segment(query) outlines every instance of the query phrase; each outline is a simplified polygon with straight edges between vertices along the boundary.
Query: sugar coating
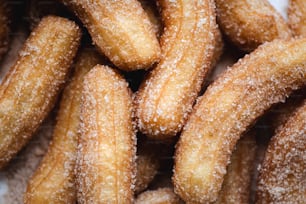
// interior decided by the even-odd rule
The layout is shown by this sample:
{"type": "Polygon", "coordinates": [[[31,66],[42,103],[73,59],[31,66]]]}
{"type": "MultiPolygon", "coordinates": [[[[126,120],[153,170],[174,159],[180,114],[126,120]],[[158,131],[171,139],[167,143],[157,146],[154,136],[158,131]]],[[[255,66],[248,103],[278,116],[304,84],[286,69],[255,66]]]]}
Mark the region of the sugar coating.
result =
{"type": "Polygon", "coordinates": [[[150,66],[154,63],[159,60],[160,54],[160,47],[152,25],[147,15],[137,0],[123,0],[119,1],[99,0],[90,1],[84,0],[60,0],[65,4],[71,8],[81,20],[90,33],[94,43],[105,56],[107,56],[115,65],[124,70],[129,71],[151,67],[150,66]]]}
{"type": "Polygon", "coordinates": [[[291,32],[285,21],[277,11],[273,7],[267,0],[216,0],[217,12],[217,18],[221,29],[231,42],[239,48],[245,51],[249,52],[257,48],[257,47],[265,42],[271,41],[275,39],[287,39],[291,37],[291,32]]]}
{"type": "Polygon", "coordinates": [[[306,1],[302,0],[289,0],[288,15],[288,20],[289,25],[293,32],[295,36],[299,36],[306,37],[306,1]]]}
{"type": "Polygon", "coordinates": [[[181,130],[190,112],[204,80],[214,63],[221,53],[222,46],[221,39],[216,23],[214,5],[212,1],[208,0],[203,1],[199,0],[190,2],[188,1],[166,1],[162,0],[158,2],[162,12],[162,18],[165,26],[163,35],[161,37],[161,43],[162,55],[161,60],[157,66],[150,72],[148,76],[143,82],[136,98],[138,125],[139,129],[150,137],[161,139],[167,137],[173,137],[181,130]]]}
{"type": "Polygon", "coordinates": [[[136,149],[135,147],[136,139],[133,121],[133,110],[131,94],[126,81],[116,71],[109,67],[105,66],[97,65],[86,75],[83,83],[81,109],[81,124],[80,129],[81,133],[78,146],[77,165],[77,179],[78,193],[77,198],[79,203],[132,203],[133,197],[136,149]]]}
{"type": "Polygon", "coordinates": [[[80,35],[80,29],[72,22],[63,18],[50,16],[43,19],[36,29],[33,31],[20,52],[18,60],[5,77],[0,86],[0,168],[2,167],[24,146],[52,108],[55,102],[68,73],[73,58],[79,45],[80,35]]]}
{"type": "Polygon", "coordinates": [[[266,43],[250,54],[239,60],[236,64],[229,68],[212,84],[208,88],[204,95],[200,97],[181,135],[176,151],[174,174],[173,180],[175,185],[175,190],[183,199],[194,202],[212,202],[216,200],[226,171],[226,167],[230,159],[230,156],[237,141],[241,136],[255,121],[260,116],[270,107],[274,104],[284,100],[292,91],[302,87],[306,84],[306,39],[292,39],[290,40],[276,40],[270,43],[266,43]]]}
{"type": "Polygon", "coordinates": [[[83,79],[86,73],[97,64],[102,62],[101,57],[92,49],[83,49],[76,60],[75,71],[72,80],[65,89],[62,96],[60,107],[57,117],[57,124],[54,131],[53,136],[48,152],[33,176],[29,182],[25,196],[25,203],[76,203],[75,171],[74,173],[76,160],[80,118],[81,98],[83,79]]]}
{"type": "Polygon", "coordinates": [[[257,203],[304,203],[306,198],[306,148],[306,100],[304,100],[303,104],[291,115],[285,124],[280,127],[277,133],[273,137],[267,149],[263,163],[260,169],[260,174],[258,184],[258,196],[257,203]]]}
{"type": "Polygon", "coordinates": [[[156,190],[150,190],[146,191],[139,195],[135,201],[135,204],[179,204],[183,203],[180,199],[173,191],[173,189],[169,188],[160,188],[156,190]]]}

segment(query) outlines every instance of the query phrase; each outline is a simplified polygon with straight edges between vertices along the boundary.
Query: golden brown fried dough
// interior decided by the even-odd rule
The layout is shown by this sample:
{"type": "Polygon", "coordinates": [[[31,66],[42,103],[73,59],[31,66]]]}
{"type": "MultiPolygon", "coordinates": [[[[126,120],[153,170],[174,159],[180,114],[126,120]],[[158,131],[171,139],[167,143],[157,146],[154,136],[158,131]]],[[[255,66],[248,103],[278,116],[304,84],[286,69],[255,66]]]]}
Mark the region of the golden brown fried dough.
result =
{"type": "Polygon", "coordinates": [[[306,1],[304,0],[289,0],[288,16],[289,24],[289,25],[293,32],[295,36],[301,36],[306,37],[306,1]]]}
{"type": "Polygon", "coordinates": [[[135,188],[134,190],[137,195],[139,193],[146,189],[157,173],[160,165],[160,162],[158,156],[158,152],[154,145],[150,145],[149,143],[144,143],[139,149],[136,160],[136,179],[135,188]]]}
{"type": "Polygon", "coordinates": [[[6,0],[2,0],[0,3],[0,61],[8,49],[9,31],[10,33],[9,22],[10,22],[9,17],[9,9],[7,5],[7,1],[6,0]]]}
{"type": "Polygon", "coordinates": [[[101,52],[107,56],[116,66],[126,71],[131,71],[149,67],[159,59],[160,55],[160,49],[159,44],[150,21],[140,4],[137,0],[122,0],[118,1],[100,0],[89,1],[83,0],[73,1],[75,0],[60,0],[66,5],[70,7],[81,20],[88,30],[94,42],[101,52]]]}
{"type": "Polygon", "coordinates": [[[77,59],[75,67],[75,72],[71,82],[69,84],[65,89],[61,100],[60,107],[57,118],[57,123],[53,134],[53,138],[48,151],[34,175],[29,182],[24,199],[25,203],[37,204],[46,203],[68,204],[69,203],[73,204],[76,202],[75,173],[74,171],[77,151],[78,135],[80,121],[81,97],[81,93],[84,75],[97,64],[102,63],[101,57],[92,49],[84,49],[80,54],[77,59]]]}
{"type": "Polygon", "coordinates": [[[217,201],[215,204],[224,204],[224,203],[228,204],[232,203],[233,204],[237,204],[239,203],[244,204],[249,203],[250,196],[251,182],[252,177],[254,168],[255,167],[254,163],[256,152],[256,147],[255,132],[250,132],[245,134],[242,139],[239,140],[236,146],[235,150],[231,156],[230,163],[227,168],[227,172],[224,178],[221,191],[219,193],[217,201]]]}
{"type": "Polygon", "coordinates": [[[306,180],[306,162],[305,158],[306,154],[306,99],[303,103],[296,111],[279,130],[270,142],[267,150],[265,156],[260,172],[257,195],[258,195],[257,203],[304,203],[306,196],[306,188],[305,184],[306,180]]]}
{"type": "Polygon", "coordinates": [[[157,37],[160,37],[160,35],[162,31],[162,26],[160,16],[158,11],[157,8],[156,2],[151,0],[139,0],[145,12],[146,12],[153,27],[153,29],[157,37]]]}
{"type": "Polygon", "coordinates": [[[198,101],[181,135],[176,151],[174,174],[173,179],[176,192],[186,201],[203,203],[216,201],[220,189],[226,172],[226,166],[230,159],[230,156],[237,141],[241,136],[254,122],[259,117],[272,105],[283,100],[294,90],[306,85],[306,39],[293,39],[289,40],[276,40],[270,43],[266,43],[249,55],[247,55],[230,68],[225,71],[212,85],[210,85],[205,93],[198,101]]]}
{"type": "Polygon", "coordinates": [[[160,188],[156,190],[150,190],[146,191],[139,195],[135,201],[135,204],[178,204],[182,203],[180,199],[173,191],[173,189],[169,188],[160,188]]]}
{"type": "Polygon", "coordinates": [[[215,0],[217,9],[217,18],[221,29],[231,42],[239,48],[245,51],[249,52],[257,48],[257,47],[265,42],[271,41],[275,39],[287,39],[291,37],[291,33],[289,28],[283,18],[277,12],[269,3],[268,0],[215,0]]]}
{"type": "Polygon", "coordinates": [[[18,60],[7,75],[0,87],[0,167],[2,167],[24,146],[52,108],[55,103],[58,94],[65,80],[74,56],[78,48],[80,37],[80,32],[79,28],[75,23],[63,18],[50,16],[43,19],[36,29],[30,35],[19,55],[18,60]]]}
{"type": "Polygon", "coordinates": [[[180,131],[183,126],[195,100],[200,90],[204,79],[218,57],[216,53],[220,53],[220,49],[221,41],[219,31],[216,24],[215,15],[214,4],[212,0],[180,1],[160,0],[159,4],[162,10],[162,16],[165,26],[164,33],[161,38],[162,58],[160,62],[143,82],[136,98],[138,123],[139,129],[150,137],[156,139],[163,139],[174,136],[180,131]]]}
{"type": "Polygon", "coordinates": [[[133,197],[133,178],[135,170],[134,164],[136,155],[135,148],[136,138],[132,120],[132,105],[131,92],[126,81],[116,72],[112,69],[106,66],[96,65],[85,77],[83,91],[81,111],[81,134],[79,142],[79,147],[77,167],[78,203],[132,203],[133,197]]]}

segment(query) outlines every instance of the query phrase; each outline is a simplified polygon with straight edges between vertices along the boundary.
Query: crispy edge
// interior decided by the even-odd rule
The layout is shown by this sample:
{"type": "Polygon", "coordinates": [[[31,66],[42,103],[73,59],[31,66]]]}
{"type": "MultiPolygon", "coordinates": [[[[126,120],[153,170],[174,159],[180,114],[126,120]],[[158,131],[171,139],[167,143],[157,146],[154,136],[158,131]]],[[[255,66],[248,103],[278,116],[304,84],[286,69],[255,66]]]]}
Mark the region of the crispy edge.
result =
{"type": "Polygon", "coordinates": [[[306,99],[302,104],[289,118],[286,123],[280,126],[278,131],[272,138],[267,149],[263,163],[259,171],[259,175],[257,193],[257,203],[303,203],[305,200],[306,191],[305,190],[305,185],[306,163],[305,158],[306,152],[305,148],[306,144],[306,99]]]}
{"type": "Polygon", "coordinates": [[[255,130],[247,133],[240,139],[236,145],[236,149],[233,152],[231,156],[230,163],[227,168],[227,172],[224,178],[221,190],[219,193],[218,198],[215,204],[230,203],[234,204],[241,203],[248,203],[250,198],[251,181],[255,165],[254,164],[256,153],[257,147],[255,137],[255,130]]]}
{"type": "Polygon", "coordinates": [[[254,122],[257,118],[261,115],[273,104],[281,101],[293,91],[305,85],[306,81],[305,57],[306,51],[306,39],[293,39],[291,40],[276,40],[261,46],[251,54],[246,56],[223,74],[208,88],[204,95],[200,98],[181,135],[180,140],[176,148],[174,174],[173,179],[175,190],[185,201],[202,203],[209,202],[214,202],[217,198],[226,170],[226,166],[230,159],[230,155],[237,141],[240,137],[254,122]]]}
{"type": "Polygon", "coordinates": [[[38,168],[28,183],[27,190],[24,199],[24,203],[47,203],[51,201],[58,203],[76,203],[75,174],[74,172],[76,159],[78,138],[79,130],[81,102],[81,88],[83,83],[83,79],[86,73],[97,64],[102,63],[101,56],[93,49],[86,49],[84,48],[77,57],[75,67],[75,71],[71,81],[65,89],[61,101],[57,117],[57,121],[50,146],[47,153],[44,157],[38,168]]]}
{"type": "Polygon", "coordinates": [[[3,55],[7,52],[8,48],[9,40],[10,27],[9,12],[9,8],[6,0],[2,0],[0,3],[0,41],[0,60],[2,59],[3,55]]]}
{"type": "Polygon", "coordinates": [[[158,188],[160,189],[152,190],[148,190],[139,195],[135,201],[135,204],[181,204],[182,202],[179,197],[175,194],[172,188],[158,188]]]}
{"type": "Polygon", "coordinates": [[[180,1],[172,2],[162,0],[158,1],[162,11],[162,16],[165,26],[164,33],[161,38],[162,54],[162,59],[143,82],[138,92],[136,97],[138,125],[139,129],[149,137],[155,139],[163,139],[175,136],[182,128],[190,112],[204,80],[219,56],[221,52],[222,42],[220,34],[216,24],[214,2],[210,0],[200,1],[194,1],[192,4],[180,1]],[[184,18],[183,12],[190,13],[190,17],[184,18]]]}
{"type": "Polygon", "coordinates": [[[249,52],[252,51],[265,42],[269,42],[275,39],[288,39],[292,37],[289,27],[281,16],[273,7],[267,0],[259,0],[261,1],[253,0],[216,0],[217,13],[217,17],[218,23],[220,27],[223,32],[228,38],[232,43],[242,50],[249,52]]]}
{"type": "Polygon", "coordinates": [[[94,42],[100,51],[106,56],[117,66],[121,69],[127,71],[132,71],[145,68],[149,68],[152,64],[158,61],[160,57],[160,47],[152,25],[147,15],[137,0],[125,0],[119,1],[97,0],[90,2],[83,0],[75,1],[65,0],[61,0],[64,4],[69,6],[82,21],[89,32],[94,42]]]}
{"type": "Polygon", "coordinates": [[[78,203],[101,203],[105,202],[112,203],[132,203],[133,199],[133,194],[135,170],[136,149],[135,147],[136,141],[135,130],[133,122],[133,111],[131,93],[126,82],[121,75],[112,69],[106,66],[97,65],[86,75],[83,84],[83,89],[81,111],[81,134],[79,142],[77,161],[77,169],[78,203]]]}
{"type": "Polygon", "coordinates": [[[289,0],[289,5],[287,15],[288,13],[288,21],[289,25],[295,36],[299,36],[306,37],[306,2],[303,0],[289,0]]]}
{"type": "Polygon", "coordinates": [[[74,56],[78,48],[80,37],[80,29],[75,23],[63,18],[50,16],[45,18],[31,34],[20,53],[16,64],[12,66],[2,83],[0,89],[0,124],[0,142],[1,140],[0,151],[1,158],[0,163],[0,167],[3,167],[27,142],[51,109],[55,103],[58,94],[61,88],[64,83],[74,56]]]}

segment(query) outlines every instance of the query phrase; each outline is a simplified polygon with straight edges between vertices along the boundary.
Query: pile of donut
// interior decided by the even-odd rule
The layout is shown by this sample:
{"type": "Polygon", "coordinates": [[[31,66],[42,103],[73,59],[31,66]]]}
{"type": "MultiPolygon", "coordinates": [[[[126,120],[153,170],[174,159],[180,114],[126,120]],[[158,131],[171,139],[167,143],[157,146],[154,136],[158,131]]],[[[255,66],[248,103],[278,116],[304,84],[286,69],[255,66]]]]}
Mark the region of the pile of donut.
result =
{"type": "MultiPolygon", "coordinates": [[[[305,98],[306,72],[306,0],[289,0],[288,24],[266,0],[92,0],[60,0],[55,4],[65,11],[62,17],[48,14],[58,14],[57,7],[40,10],[41,1],[29,0],[33,30],[19,53],[18,59],[3,79],[0,86],[0,167],[4,168],[28,142],[58,101],[59,105],[52,140],[46,154],[28,184],[23,203],[147,203],[151,204],[175,203],[250,203],[251,192],[255,184],[256,203],[302,203],[306,201],[306,102],[305,98]],[[268,118],[274,134],[263,154],[263,160],[258,169],[254,165],[259,149],[257,132],[253,125],[263,117],[268,118]],[[240,50],[240,59],[208,85],[207,78],[219,60],[225,47],[240,50]],[[167,164],[173,173],[155,182],[157,189],[147,190],[154,178],[161,170],[162,158],[169,158],[167,164]],[[135,88],[127,78],[141,83],[135,88]],[[259,174],[254,184],[255,169],[259,174]],[[89,40],[94,46],[87,45],[89,40]]],[[[6,53],[9,44],[10,18],[12,11],[6,1],[0,1],[0,58],[6,53]]]]}

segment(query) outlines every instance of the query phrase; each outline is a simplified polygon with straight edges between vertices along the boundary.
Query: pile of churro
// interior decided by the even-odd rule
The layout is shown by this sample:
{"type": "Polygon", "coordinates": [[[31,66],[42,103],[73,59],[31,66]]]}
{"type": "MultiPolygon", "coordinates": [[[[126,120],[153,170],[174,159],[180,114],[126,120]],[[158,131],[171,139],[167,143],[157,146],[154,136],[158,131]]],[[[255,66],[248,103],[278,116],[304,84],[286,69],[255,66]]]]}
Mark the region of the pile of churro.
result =
{"type": "MultiPolygon", "coordinates": [[[[18,168],[22,169],[27,160],[27,152],[33,152],[41,158],[24,179],[26,183],[18,196],[23,199],[15,203],[36,204],[48,203],[61,204],[95,204],[102,203],[129,204],[234,203],[258,203],[306,203],[306,0],[289,0],[286,19],[266,0],[55,0],[25,0],[18,5],[6,0],[0,1],[0,54],[1,66],[10,60],[8,71],[1,70],[3,77],[0,86],[0,167],[3,172],[18,168]],[[36,151],[39,144],[36,134],[47,139],[48,133],[41,128],[47,124],[51,126],[51,139],[45,152],[36,151]],[[16,42],[21,29],[26,39],[17,49],[16,42]],[[219,64],[229,55],[236,60],[220,68],[219,64]],[[18,50],[13,58],[11,50],[18,50]]],[[[14,178],[24,176],[15,172],[14,178]]]]}

